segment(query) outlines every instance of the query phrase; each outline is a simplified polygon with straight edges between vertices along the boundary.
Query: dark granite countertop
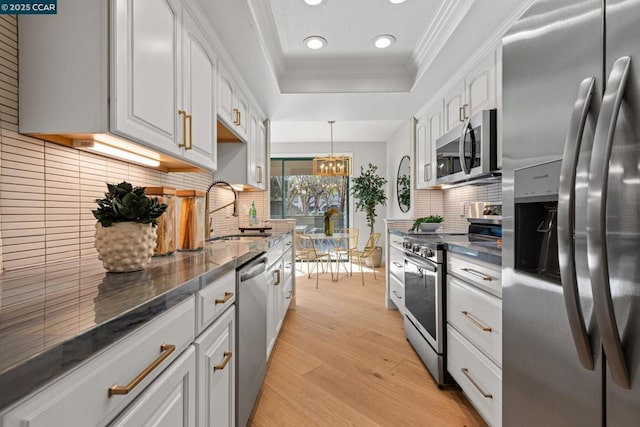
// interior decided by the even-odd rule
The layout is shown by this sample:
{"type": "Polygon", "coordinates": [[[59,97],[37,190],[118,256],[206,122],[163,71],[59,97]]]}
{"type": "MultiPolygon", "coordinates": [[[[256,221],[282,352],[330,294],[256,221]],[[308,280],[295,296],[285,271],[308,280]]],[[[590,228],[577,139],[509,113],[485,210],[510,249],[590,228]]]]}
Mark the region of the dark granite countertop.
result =
{"type": "Polygon", "coordinates": [[[154,258],[143,271],[128,273],[107,273],[98,259],[83,259],[9,271],[0,275],[0,371],[0,410],[11,404],[57,376],[69,370],[144,324],[154,317],[193,295],[201,287],[199,277],[216,270],[223,274],[244,264],[262,253],[272,238],[253,241],[209,241],[203,250],[192,252],[178,252],[169,256],[154,258]]]}
{"type": "Polygon", "coordinates": [[[447,251],[476,258],[476,259],[500,266],[502,265],[502,248],[496,241],[470,241],[467,236],[451,236],[446,239],[446,247],[447,251]]]}

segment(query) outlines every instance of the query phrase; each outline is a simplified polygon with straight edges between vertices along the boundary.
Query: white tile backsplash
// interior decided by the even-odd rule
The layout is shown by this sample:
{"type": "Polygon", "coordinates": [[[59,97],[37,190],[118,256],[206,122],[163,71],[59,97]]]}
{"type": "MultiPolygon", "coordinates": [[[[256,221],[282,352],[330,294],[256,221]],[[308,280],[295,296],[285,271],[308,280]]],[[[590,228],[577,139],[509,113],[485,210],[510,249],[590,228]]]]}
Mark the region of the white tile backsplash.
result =
{"type": "Polygon", "coordinates": [[[18,94],[17,21],[15,16],[0,14],[0,262],[3,269],[12,269],[62,260],[95,255],[93,244],[96,221],[91,212],[96,207],[95,198],[101,198],[106,190],[106,182],[116,183],[126,180],[137,186],[166,186],[181,189],[205,190],[212,181],[212,173],[167,173],[51,143],[18,133],[18,94]]]}

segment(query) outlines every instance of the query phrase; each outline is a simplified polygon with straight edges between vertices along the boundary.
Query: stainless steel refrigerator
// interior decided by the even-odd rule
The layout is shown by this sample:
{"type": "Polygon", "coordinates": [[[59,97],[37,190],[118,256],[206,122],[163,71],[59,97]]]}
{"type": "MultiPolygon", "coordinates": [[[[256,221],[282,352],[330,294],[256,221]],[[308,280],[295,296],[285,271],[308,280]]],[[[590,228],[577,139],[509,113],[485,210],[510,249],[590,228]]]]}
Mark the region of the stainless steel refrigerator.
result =
{"type": "Polygon", "coordinates": [[[503,422],[505,426],[605,426],[640,426],[640,0],[544,0],[536,2],[503,38],[503,330],[503,422]]]}

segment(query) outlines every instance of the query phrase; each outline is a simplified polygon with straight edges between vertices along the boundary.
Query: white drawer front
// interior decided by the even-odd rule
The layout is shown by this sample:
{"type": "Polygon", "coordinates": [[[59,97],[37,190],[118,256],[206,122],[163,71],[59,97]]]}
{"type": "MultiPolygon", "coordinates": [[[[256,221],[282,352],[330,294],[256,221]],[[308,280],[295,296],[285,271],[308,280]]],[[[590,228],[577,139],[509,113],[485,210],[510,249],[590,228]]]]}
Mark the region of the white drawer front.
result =
{"type": "Polygon", "coordinates": [[[195,321],[194,298],[191,297],[115,344],[87,362],[44,388],[7,413],[2,421],[4,427],[28,426],[33,427],[60,426],[84,426],[105,425],[126,407],[188,347],[194,339],[195,321]],[[155,361],[166,353],[171,353],[127,394],[109,396],[108,391],[114,385],[127,385],[155,361]],[[171,352],[167,350],[161,351],[162,344],[174,345],[176,349],[171,352]]]}
{"type": "Polygon", "coordinates": [[[448,274],[447,279],[447,321],[491,358],[497,364],[501,367],[502,357],[502,301],[494,296],[480,290],[448,274]]]}
{"type": "Polygon", "coordinates": [[[269,266],[273,265],[282,255],[283,253],[283,243],[284,242],[280,241],[269,249],[267,253],[268,265],[269,266]]]}
{"type": "Polygon", "coordinates": [[[448,252],[447,255],[447,270],[449,274],[452,274],[501,298],[502,292],[502,280],[501,266],[488,263],[475,259],[448,252]]]}
{"type": "Polygon", "coordinates": [[[197,299],[197,333],[201,332],[228,308],[235,301],[236,285],[236,274],[235,270],[231,270],[221,277],[214,279],[212,283],[198,292],[197,299]]]}
{"type": "Polygon", "coordinates": [[[404,282],[404,252],[392,247],[390,250],[390,265],[388,266],[390,274],[399,280],[399,281],[404,282]]]}
{"type": "Polygon", "coordinates": [[[493,427],[501,426],[502,404],[502,371],[481,353],[468,341],[451,327],[447,327],[448,348],[447,361],[449,372],[462,388],[469,399],[486,421],[493,427]]]}
{"type": "Polygon", "coordinates": [[[404,315],[404,310],[405,306],[404,301],[404,287],[401,282],[398,281],[394,276],[390,276],[390,281],[389,296],[400,312],[400,314],[404,315]]]}

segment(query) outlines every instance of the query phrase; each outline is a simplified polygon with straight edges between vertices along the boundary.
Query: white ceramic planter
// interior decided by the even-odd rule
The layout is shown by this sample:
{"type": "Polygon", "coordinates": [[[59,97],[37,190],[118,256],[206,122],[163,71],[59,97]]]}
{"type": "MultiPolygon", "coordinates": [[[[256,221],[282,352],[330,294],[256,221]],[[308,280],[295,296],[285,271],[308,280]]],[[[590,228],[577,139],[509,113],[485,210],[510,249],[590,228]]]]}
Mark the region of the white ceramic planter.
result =
{"type": "Polygon", "coordinates": [[[150,224],[141,224],[133,222],[120,222],[112,224],[110,227],[103,227],[100,223],[96,223],[95,243],[95,247],[99,254],[98,258],[102,260],[104,268],[111,272],[128,272],[142,270],[149,262],[154,253],[157,235],[155,227],[150,224]]]}

